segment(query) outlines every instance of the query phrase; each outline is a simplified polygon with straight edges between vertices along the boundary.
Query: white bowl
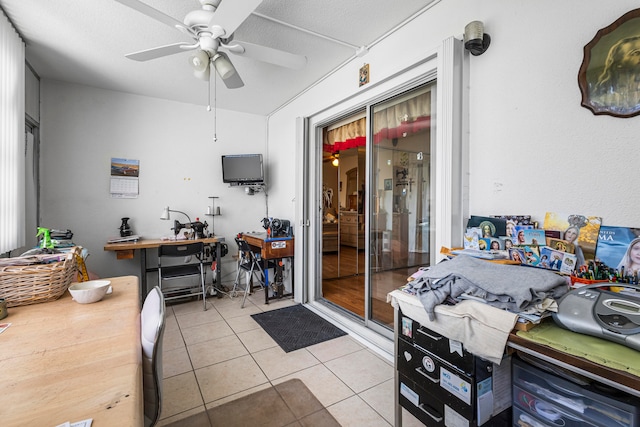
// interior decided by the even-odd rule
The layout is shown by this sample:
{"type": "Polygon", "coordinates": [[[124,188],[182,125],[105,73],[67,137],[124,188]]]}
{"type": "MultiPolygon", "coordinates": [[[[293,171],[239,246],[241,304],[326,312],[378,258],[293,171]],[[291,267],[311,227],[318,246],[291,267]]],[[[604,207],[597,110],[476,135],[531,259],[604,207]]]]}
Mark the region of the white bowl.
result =
{"type": "Polygon", "coordinates": [[[92,303],[100,301],[108,291],[110,288],[110,281],[106,280],[92,280],[92,281],[73,283],[68,289],[75,301],[82,304],[92,303]]]}

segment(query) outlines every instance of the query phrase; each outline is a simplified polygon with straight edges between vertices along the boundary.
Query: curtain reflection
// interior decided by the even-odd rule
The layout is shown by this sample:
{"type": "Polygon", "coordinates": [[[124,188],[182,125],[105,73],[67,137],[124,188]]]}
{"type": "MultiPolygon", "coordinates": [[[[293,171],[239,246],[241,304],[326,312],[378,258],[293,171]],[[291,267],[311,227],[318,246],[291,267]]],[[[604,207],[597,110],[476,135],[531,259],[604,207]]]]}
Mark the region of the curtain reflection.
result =
{"type": "MultiPolygon", "coordinates": [[[[376,144],[384,140],[409,136],[431,128],[431,93],[427,92],[411,98],[401,100],[380,110],[374,114],[373,142],[376,144]]],[[[323,135],[324,152],[334,153],[348,149],[366,145],[366,118],[364,117],[333,129],[325,128],[323,135]]]]}

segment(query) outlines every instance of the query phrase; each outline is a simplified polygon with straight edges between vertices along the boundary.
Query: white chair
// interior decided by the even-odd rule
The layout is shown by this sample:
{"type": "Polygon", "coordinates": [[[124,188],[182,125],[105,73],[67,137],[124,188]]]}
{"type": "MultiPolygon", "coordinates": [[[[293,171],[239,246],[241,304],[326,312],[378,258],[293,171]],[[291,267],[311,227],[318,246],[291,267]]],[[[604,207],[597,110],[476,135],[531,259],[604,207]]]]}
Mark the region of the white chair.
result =
{"type": "Polygon", "coordinates": [[[159,287],[155,286],[149,293],[145,299],[141,314],[141,339],[143,374],[144,416],[144,427],[154,426],[159,419],[162,405],[162,380],[163,376],[162,353],[162,344],[165,325],[165,304],[164,297],[159,287]]]}

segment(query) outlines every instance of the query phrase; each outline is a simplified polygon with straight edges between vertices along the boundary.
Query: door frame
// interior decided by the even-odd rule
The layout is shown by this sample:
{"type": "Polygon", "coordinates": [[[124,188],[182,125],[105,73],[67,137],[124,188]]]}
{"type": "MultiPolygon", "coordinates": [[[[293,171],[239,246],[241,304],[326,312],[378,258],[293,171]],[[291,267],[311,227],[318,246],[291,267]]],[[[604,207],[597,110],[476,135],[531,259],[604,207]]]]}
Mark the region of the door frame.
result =
{"type": "MultiPolygon", "coordinates": [[[[309,226],[303,231],[309,235],[305,241],[306,255],[296,259],[296,267],[301,273],[301,282],[306,291],[304,302],[312,310],[347,329],[352,335],[388,356],[393,354],[392,330],[368,320],[370,314],[365,304],[365,321],[348,315],[323,302],[320,295],[322,273],[319,258],[322,230],[322,184],[319,178],[322,167],[322,128],[366,107],[367,124],[371,124],[370,106],[400,93],[435,80],[437,93],[435,169],[435,199],[433,248],[448,247],[462,239],[463,220],[468,214],[466,198],[468,185],[462,173],[463,168],[468,164],[464,128],[467,122],[464,118],[468,109],[463,69],[468,67],[468,57],[463,48],[461,40],[451,37],[444,40],[438,48],[418,62],[342,101],[310,115],[306,135],[309,139],[303,144],[310,158],[300,159],[297,180],[302,183],[298,195],[302,205],[307,206],[307,216],[301,216],[301,222],[309,226]]],[[[369,257],[365,256],[365,301],[369,301],[369,257]]],[[[370,188],[371,172],[371,150],[367,150],[366,173],[366,187],[370,188]]],[[[365,247],[370,246],[370,225],[367,218],[366,224],[365,247]]],[[[370,197],[365,197],[365,211],[370,212],[370,197]]],[[[367,126],[367,141],[370,141],[370,127],[367,126]]]]}

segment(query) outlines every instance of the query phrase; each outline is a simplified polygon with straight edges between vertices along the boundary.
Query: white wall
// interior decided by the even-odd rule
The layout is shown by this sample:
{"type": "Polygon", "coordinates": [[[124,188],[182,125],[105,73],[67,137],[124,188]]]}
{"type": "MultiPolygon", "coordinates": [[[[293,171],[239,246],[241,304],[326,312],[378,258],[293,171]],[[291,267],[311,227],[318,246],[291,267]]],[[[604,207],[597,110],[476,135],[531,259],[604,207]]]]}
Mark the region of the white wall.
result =
{"type": "Polygon", "coordinates": [[[139,273],[139,262],[117,261],[114,253],[102,251],[108,237],[118,236],[122,217],[129,217],[134,232],[146,238],[158,238],[172,234],[173,218],[186,223],[184,215],[172,213],[172,221],[161,221],[159,217],[164,206],[183,211],[194,221],[198,217],[212,225],[212,218],[204,215],[211,196],[218,196],[215,206],[220,206],[222,216],[215,218],[215,233],[225,237],[229,245],[229,254],[223,261],[232,265],[223,269],[227,282],[235,277],[232,255],[238,252],[233,237],[239,232],[261,229],[260,221],[265,215],[265,198],[263,193],[248,197],[241,188],[231,188],[222,182],[221,154],[266,153],[265,140],[266,117],[221,110],[217,114],[217,142],[213,142],[213,113],[206,111],[204,107],[45,80],[42,86],[42,131],[41,135],[42,201],[42,217],[40,223],[43,227],[73,230],[75,242],[89,249],[88,268],[102,277],[139,273]],[[140,160],[139,198],[134,199],[114,199],[109,195],[110,161],[114,157],[140,160]]]}

